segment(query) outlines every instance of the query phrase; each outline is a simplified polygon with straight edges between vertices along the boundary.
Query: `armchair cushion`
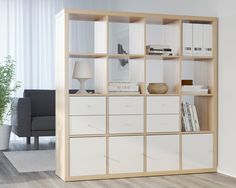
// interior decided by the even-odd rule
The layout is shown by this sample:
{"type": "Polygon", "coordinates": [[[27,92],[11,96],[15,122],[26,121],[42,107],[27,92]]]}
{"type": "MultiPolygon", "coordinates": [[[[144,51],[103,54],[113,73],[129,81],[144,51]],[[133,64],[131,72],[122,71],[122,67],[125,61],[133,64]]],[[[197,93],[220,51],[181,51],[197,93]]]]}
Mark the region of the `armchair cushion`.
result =
{"type": "Polygon", "coordinates": [[[33,117],[32,120],[32,130],[35,131],[40,131],[55,130],[55,116],[41,116],[37,117],[33,117]]]}
{"type": "Polygon", "coordinates": [[[30,98],[31,102],[31,115],[32,117],[39,116],[55,116],[55,90],[24,90],[24,97],[26,98],[30,98]]]}

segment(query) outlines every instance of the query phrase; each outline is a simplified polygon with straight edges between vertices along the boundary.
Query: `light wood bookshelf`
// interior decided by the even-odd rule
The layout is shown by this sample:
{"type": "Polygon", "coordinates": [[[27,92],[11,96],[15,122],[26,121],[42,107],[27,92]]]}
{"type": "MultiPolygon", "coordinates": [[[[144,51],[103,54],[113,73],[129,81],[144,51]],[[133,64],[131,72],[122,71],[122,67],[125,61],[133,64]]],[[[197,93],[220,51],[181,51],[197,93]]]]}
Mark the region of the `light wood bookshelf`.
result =
{"type": "MultiPolygon", "coordinates": [[[[190,16],[117,12],[92,11],[76,9],[65,9],[56,16],[56,122],[56,174],[65,181],[135,177],[197,173],[216,172],[218,159],[217,152],[217,120],[218,106],[217,102],[218,92],[218,60],[217,31],[218,19],[213,17],[190,16]],[[185,22],[191,23],[212,24],[213,28],[212,37],[212,56],[183,56],[183,31],[182,27],[185,22]],[[109,65],[119,59],[128,59],[135,71],[133,76],[134,80],[142,85],[143,89],[140,94],[114,94],[108,92],[108,85],[111,80],[109,65]],[[93,82],[95,93],[91,94],[69,94],[69,89],[74,89],[71,85],[71,69],[74,61],[79,59],[90,61],[94,67],[95,75],[93,82]],[[84,174],[77,165],[79,173],[75,174],[77,170],[73,167],[74,159],[72,155],[80,156],[75,150],[84,154],[87,151],[79,147],[87,145],[91,150],[91,139],[104,152],[104,159],[100,158],[96,161],[104,161],[104,166],[97,164],[103,173],[96,172],[84,174]],[[172,164],[175,168],[166,169],[150,170],[151,162],[150,153],[157,152],[150,147],[157,142],[171,142],[174,149],[178,149],[178,156],[173,156],[177,162],[172,164]],[[138,170],[125,169],[122,173],[122,167],[115,163],[114,154],[119,155],[119,152],[114,150],[120,144],[135,141],[142,143],[137,147],[143,154],[138,157],[142,161],[138,170]],[[89,23],[93,31],[91,36],[94,44],[86,50],[77,50],[82,48],[78,47],[71,49],[71,35],[72,30],[71,23],[89,23]],[[182,130],[181,119],[181,102],[187,100],[193,101],[197,108],[201,131],[197,132],[186,132],[182,130]],[[146,46],[152,42],[150,35],[153,35],[156,41],[162,40],[158,33],[165,28],[171,36],[164,35],[168,44],[174,49],[175,53],[171,56],[146,55],[146,46]],[[103,114],[85,114],[71,115],[71,98],[89,102],[98,99],[101,104],[105,105],[103,114]],[[72,116],[79,119],[93,116],[99,122],[105,122],[103,130],[98,130],[93,133],[87,132],[79,132],[71,133],[72,116]],[[209,148],[204,147],[203,141],[209,142],[211,152],[210,157],[206,158],[213,165],[192,164],[186,157],[190,139],[193,139],[193,145],[200,146],[197,151],[208,152],[209,148]],[[156,98],[166,100],[178,99],[179,112],[166,112],[162,114],[155,114],[149,113],[149,100],[154,102],[156,98]],[[169,131],[163,131],[149,130],[149,120],[159,115],[166,116],[178,116],[175,130],[169,131]],[[129,28],[129,32],[124,34],[128,42],[127,48],[128,54],[117,54],[111,36],[113,26],[118,27],[123,26],[129,28]],[[123,99],[127,101],[134,99],[140,102],[142,113],[134,113],[112,112],[112,100],[123,99]],[[181,93],[181,80],[192,71],[192,77],[197,84],[207,85],[210,89],[208,94],[186,93],[181,93]],[[112,123],[116,122],[117,115],[121,118],[140,119],[140,130],[123,132],[112,132],[112,123]],[[163,81],[168,83],[169,89],[168,94],[148,94],[147,87],[151,80],[156,79],[160,72],[155,72],[157,69],[161,70],[163,81]]],[[[195,155],[193,161],[198,162],[195,155]]],[[[94,144],[96,152],[100,153],[94,144]]],[[[78,39],[78,45],[82,45],[78,39]]],[[[125,164],[125,160],[120,162],[125,164]]]]}

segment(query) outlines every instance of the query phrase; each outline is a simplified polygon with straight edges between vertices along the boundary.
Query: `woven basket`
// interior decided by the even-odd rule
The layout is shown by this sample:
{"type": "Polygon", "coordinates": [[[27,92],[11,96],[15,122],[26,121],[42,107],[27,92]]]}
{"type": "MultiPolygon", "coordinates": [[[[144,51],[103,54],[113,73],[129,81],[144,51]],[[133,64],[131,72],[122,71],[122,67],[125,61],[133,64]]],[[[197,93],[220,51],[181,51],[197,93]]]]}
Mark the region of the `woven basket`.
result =
{"type": "Polygon", "coordinates": [[[168,90],[168,87],[166,83],[149,83],[148,87],[147,88],[148,92],[151,94],[166,94],[168,90]]]}

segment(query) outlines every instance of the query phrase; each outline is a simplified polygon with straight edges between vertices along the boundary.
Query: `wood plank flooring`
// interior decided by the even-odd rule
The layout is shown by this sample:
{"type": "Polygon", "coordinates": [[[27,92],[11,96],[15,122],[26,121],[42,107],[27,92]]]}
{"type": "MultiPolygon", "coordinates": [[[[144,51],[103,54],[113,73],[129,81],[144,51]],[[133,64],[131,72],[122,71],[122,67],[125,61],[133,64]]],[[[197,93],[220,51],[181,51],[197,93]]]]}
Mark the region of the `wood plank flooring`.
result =
{"type": "MultiPolygon", "coordinates": [[[[0,152],[0,188],[94,188],[159,188],[236,188],[236,179],[216,173],[185,175],[166,176],[154,177],[136,178],[118,179],[108,180],[90,181],[72,182],[66,183],[61,180],[57,177],[53,171],[48,172],[22,173],[18,173],[16,170],[6,158],[2,152],[0,152]]],[[[14,140],[14,138],[12,142],[11,140],[10,150],[28,150],[33,148],[33,145],[26,145],[24,139],[14,140]]],[[[40,139],[40,149],[53,149],[55,146],[55,138],[46,138],[44,139],[40,139]]]]}

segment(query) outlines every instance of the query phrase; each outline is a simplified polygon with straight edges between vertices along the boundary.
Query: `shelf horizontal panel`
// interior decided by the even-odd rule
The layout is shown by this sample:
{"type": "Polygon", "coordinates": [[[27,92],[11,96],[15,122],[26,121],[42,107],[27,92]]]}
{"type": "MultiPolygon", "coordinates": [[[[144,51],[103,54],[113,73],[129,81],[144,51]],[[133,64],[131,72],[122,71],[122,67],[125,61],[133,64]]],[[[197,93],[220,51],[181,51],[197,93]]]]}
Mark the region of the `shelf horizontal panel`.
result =
{"type": "Polygon", "coordinates": [[[194,132],[181,132],[182,135],[189,134],[214,134],[214,131],[198,131],[194,132]]]}
{"type": "Polygon", "coordinates": [[[181,56],[167,56],[153,55],[146,55],[147,60],[148,59],[152,59],[165,60],[173,60],[181,58],[181,56]]]}
{"type": "Polygon", "coordinates": [[[102,15],[86,14],[76,14],[73,13],[69,14],[69,20],[73,20],[86,21],[94,21],[105,20],[106,18],[106,16],[102,15]]]}
{"type": "Polygon", "coordinates": [[[100,58],[107,57],[107,54],[103,53],[69,53],[69,57],[72,58],[100,58]]]}
{"type": "Polygon", "coordinates": [[[94,96],[106,96],[106,94],[90,93],[84,94],[80,94],[74,93],[76,94],[69,94],[69,97],[82,97],[87,96],[85,97],[89,96],[93,97],[94,96]]]}
{"type": "Polygon", "coordinates": [[[192,61],[197,60],[211,60],[214,58],[211,56],[183,56],[182,59],[185,60],[194,60],[192,61]]]}
{"type": "Polygon", "coordinates": [[[132,59],[143,58],[146,56],[142,54],[111,54],[107,56],[110,58],[115,58],[113,59],[117,58],[119,58],[132,59]]]}
{"type": "Polygon", "coordinates": [[[126,23],[130,23],[144,21],[145,18],[141,16],[140,17],[138,16],[130,16],[123,14],[124,15],[116,16],[110,16],[108,17],[109,21],[109,22],[113,22],[126,23]]]}
{"type": "Polygon", "coordinates": [[[186,96],[197,96],[202,97],[200,96],[205,97],[211,97],[215,95],[213,94],[206,94],[192,93],[181,93],[181,95],[186,96]]]}
{"type": "Polygon", "coordinates": [[[181,94],[177,93],[168,93],[164,94],[147,94],[147,96],[178,96],[181,94]]]}

